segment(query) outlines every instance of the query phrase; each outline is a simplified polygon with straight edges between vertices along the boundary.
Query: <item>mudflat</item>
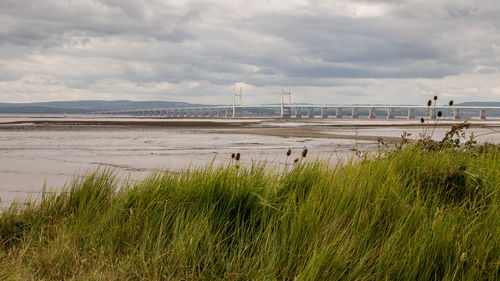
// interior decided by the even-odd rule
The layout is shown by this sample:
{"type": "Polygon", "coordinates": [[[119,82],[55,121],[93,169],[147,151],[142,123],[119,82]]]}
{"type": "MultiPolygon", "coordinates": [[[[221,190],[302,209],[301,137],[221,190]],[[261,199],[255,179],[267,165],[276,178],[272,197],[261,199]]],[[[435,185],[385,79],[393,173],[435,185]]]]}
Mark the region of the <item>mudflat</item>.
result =
{"type": "MultiPolygon", "coordinates": [[[[377,149],[381,142],[388,144],[399,142],[402,132],[410,133],[410,138],[416,139],[422,134],[431,135],[436,139],[442,138],[447,130],[456,122],[449,120],[421,125],[417,120],[357,120],[315,119],[311,120],[249,119],[195,119],[191,120],[91,117],[44,118],[36,117],[0,117],[0,190],[1,206],[8,206],[14,199],[23,200],[29,196],[36,197],[43,188],[56,191],[73,178],[97,169],[112,169],[121,178],[127,181],[135,181],[157,170],[174,170],[204,165],[211,162],[220,166],[231,161],[231,153],[240,152],[242,165],[250,164],[254,161],[268,162],[271,166],[280,167],[298,157],[305,146],[309,149],[308,158],[322,158],[333,163],[351,156],[354,151],[363,150],[368,151],[377,149]],[[285,155],[289,147],[293,152],[289,158],[285,155]]],[[[469,134],[473,132],[479,142],[500,143],[500,120],[473,121],[469,134]]]]}

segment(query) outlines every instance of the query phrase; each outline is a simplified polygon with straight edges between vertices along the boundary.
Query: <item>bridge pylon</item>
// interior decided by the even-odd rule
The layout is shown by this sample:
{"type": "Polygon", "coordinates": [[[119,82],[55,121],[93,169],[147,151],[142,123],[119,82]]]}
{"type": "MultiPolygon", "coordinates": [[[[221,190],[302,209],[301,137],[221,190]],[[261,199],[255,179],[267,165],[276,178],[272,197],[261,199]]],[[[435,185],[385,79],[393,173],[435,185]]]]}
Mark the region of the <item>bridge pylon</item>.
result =
{"type": "Polygon", "coordinates": [[[286,91],[282,82],[281,89],[281,118],[291,118],[291,104],[292,106],[291,97],[291,90],[290,86],[288,86],[288,90],[286,91]],[[288,103],[286,106],[285,103],[285,96],[288,96],[288,103]]]}
{"type": "Polygon", "coordinates": [[[240,99],[239,110],[239,114],[240,118],[243,114],[242,109],[243,106],[242,101],[242,89],[240,86],[240,90],[238,95],[236,92],[236,87],[233,87],[233,110],[232,117],[235,118],[236,116],[236,97],[239,97],[240,99]]]}

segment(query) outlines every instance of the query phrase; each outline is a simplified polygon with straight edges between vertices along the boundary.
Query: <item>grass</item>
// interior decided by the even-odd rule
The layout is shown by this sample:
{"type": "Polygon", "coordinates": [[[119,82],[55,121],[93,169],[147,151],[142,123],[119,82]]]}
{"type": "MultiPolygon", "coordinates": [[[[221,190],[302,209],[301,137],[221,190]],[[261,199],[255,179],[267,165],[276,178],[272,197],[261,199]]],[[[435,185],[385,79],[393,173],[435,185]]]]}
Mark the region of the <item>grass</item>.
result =
{"type": "Polygon", "coordinates": [[[40,202],[26,205],[13,205],[0,216],[0,279],[15,280],[258,280],[500,280],[500,147],[491,145],[462,149],[453,148],[425,149],[417,142],[386,153],[354,159],[333,167],[322,161],[300,161],[285,171],[258,164],[247,167],[230,163],[222,167],[208,166],[178,173],[158,172],[136,185],[120,188],[112,172],[98,171],[70,184],[66,191],[57,195],[45,194],[40,202]]]}

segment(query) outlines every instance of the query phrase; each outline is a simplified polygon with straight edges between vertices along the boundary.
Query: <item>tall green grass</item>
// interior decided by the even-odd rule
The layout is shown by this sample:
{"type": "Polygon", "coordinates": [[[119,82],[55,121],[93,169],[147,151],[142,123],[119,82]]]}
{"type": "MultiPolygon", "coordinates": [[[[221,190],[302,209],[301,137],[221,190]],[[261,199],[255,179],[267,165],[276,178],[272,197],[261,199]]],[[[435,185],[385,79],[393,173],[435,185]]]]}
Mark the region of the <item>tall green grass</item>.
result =
{"type": "Polygon", "coordinates": [[[136,185],[121,188],[111,171],[98,171],[81,180],[72,182],[65,191],[56,195],[45,195],[39,203],[10,207],[0,216],[0,279],[13,280],[219,280],[500,280],[500,150],[498,146],[485,146],[467,150],[459,149],[424,150],[416,144],[396,151],[346,162],[333,166],[321,161],[302,161],[284,171],[264,165],[238,166],[230,164],[221,167],[209,166],[177,173],[158,172],[136,185]]]}

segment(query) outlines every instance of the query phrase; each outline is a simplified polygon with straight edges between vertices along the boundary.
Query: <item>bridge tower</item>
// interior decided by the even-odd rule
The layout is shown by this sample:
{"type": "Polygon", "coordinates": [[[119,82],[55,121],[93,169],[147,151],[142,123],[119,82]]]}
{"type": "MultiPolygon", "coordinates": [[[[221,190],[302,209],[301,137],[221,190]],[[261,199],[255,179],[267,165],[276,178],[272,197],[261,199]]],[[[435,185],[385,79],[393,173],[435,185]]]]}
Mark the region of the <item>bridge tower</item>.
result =
{"type": "Polygon", "coordinates": [[[290,86],[288,86],[288,90],[286,91],[282,82],[281,91],[281,118],[290,118],[291,116],[291,110],[290,108],[292,104],[291,101],[291,90],[290,86]],[[285,96],[288,96],[288,103],[285,107],[285,96]]]}
{"type": "Polygon", "coordinates": [[[233,112],[232,117],[235,118],[236,116],[236,97],[240,97],[239,112],[240,117],[242,117],[242,90],[241,86],[240,89],[239,94],[236,93],[236,89],[234,86],[233,89],[233,112]]]}

